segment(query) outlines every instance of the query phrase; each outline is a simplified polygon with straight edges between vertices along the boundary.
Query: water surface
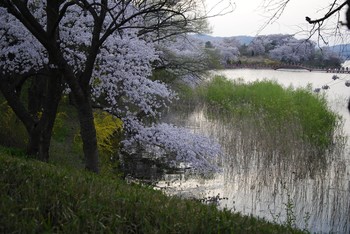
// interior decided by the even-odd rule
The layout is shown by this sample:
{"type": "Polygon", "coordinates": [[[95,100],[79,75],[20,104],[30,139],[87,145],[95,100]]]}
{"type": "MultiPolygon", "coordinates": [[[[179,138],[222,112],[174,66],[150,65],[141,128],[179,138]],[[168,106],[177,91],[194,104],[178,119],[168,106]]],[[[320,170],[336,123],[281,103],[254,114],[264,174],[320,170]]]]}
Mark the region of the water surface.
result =
{"type": "Polygon", "coordinates": [[[320,88],[326,95],[330,108],[340,114],[343,118],[342,126],[339,130],[339,138],[334,139],[334,146],[330,151],[320,152],[293,135],[293,131],[297,126],[278,133],[271,134],[253,125],[249,120],[241,121],[233,119],[225,122],[209,120],[202,110],[197,110],[173,117],[172,122],[190,127],[194,131],[216,138],[224,148],[224,156],[221,162],[224,169],[222,173],[216,175],[211,179],[194,178],[183,175],[179,178],[173,175],[167,175],[165,181],[159,182],[158,187],[166,186],[169,193],[213,200],[222,208],[226,208],[246,214],[252,214],[275,222],[295,224],[300,228],[319,233],[350,233],[350,167],[349,144],[343,136],[350,135],[350,116],[347,110],[347,101],[350,95],[350,88],[345,86],[345,81],[350,78],[348,74],[336,74],[340,79],[332,80],[333,74],[319,72],[236,69],[214,72],[225,75],[229,79],[243,78],[245,82],[267,79],[272,79],[286,87],[306,87],[309,83],[314,88],[320,88]],[[328,85],[329,89],[325,90],[320,87],[328,85]]]}

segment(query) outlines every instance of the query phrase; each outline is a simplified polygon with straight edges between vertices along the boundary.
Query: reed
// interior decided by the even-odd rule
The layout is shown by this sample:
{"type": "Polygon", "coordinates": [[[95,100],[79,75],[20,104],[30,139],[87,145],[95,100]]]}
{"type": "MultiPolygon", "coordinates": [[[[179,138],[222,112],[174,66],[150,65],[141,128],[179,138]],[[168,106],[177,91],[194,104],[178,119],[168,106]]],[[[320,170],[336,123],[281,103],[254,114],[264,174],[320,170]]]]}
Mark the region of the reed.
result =
{"type": "Polygon", "coordinates": [[[196,93],[211,110],[215,109],[215,114],[219,110],[222,115],[231,115],[237,118],[247,118],[256,117],[256,124],[262,124],[261,128],[267,131],[275,132],[294,130],[289,128],[291,122],[300,126],[300,137],[314,145],[324,149],[332,145],[334,132],[335,132],[339,122],[340,116],[331,111],[328,107],[324,96],[312,93],[311,88],[301,88],[295,89],[291,87],[286,89],[274,81],[265,80],[245,83],[241,80],[236,80],[232,81],[220,76],[217,76],[205,84],[197,88],[196,93]]]}

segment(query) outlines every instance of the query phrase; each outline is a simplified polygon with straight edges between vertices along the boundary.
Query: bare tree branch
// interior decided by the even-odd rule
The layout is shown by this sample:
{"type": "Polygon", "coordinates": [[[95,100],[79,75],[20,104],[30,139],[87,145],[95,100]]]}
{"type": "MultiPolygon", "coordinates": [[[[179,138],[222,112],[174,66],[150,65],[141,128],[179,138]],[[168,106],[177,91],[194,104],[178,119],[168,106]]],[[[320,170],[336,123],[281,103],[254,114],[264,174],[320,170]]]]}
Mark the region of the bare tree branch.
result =
{"type": "MultiPolygon", "coordinates": [[[[327,19],[331,17],[333,15],[338,12],[345,6],[348,4],[348,1],[345,2],[340,5],[340,6],[324,15],[324,16],[318,19],[313,20],[312,21],[310,17],[306,16],[306,18],[305,18],[307,22],[311,24],[315,24],[323,22],[327,19]]],[[[335,3],[336,2],[334,2],[331,8],[333,8],[333,7],[335,3]]]]}

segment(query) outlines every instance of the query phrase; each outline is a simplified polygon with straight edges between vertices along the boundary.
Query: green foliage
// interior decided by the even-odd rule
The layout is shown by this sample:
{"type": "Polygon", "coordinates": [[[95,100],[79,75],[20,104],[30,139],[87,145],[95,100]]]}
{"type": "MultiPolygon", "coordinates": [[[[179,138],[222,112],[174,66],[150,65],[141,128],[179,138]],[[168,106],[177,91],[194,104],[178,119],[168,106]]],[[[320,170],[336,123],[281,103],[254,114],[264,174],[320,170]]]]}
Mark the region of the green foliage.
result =
{"type": "Polygon", "coordinates": [[[4,102],[0,103],[0,130],[1,128],[0,135],[0,144],[5,146],[14,147],[25,148],[27,141],[27,135],[26,130],[24,126],[21,121],[17,118],[15,114],[8,104],[4,101],[4,102]]]}
{"type": "Polygon", "coordinates": [[[297,116],[301,124],[308,139],[312,142],[314,142],[322,146],[329,146],[332,142],[332,137],[340,117],[328,109],[326,100],[324,96],[320,96],[312,95],[309,90],[298,89],[294,94],[293,99],[294,104],[297,111],[297,116]]]}
{"type": "MultiPolygon", "coordinates": [[[[99,153],[100,152],[103,154],[111,155],[117,152],[118,146],[114,140],[117,133],[121,133],[123,124],[121,120],[113,116],[106,112],[102,111],[95,111],[94,114],[94,120],[96,131],[96,135],[99,153]]],[[[78,149],[82,151],[82,142],[81,137],[79,132],[75,134],[74,140],[78,149]]]]}
{"type": "Polygon", "coordinates": [[[18,148],[6,147],[0,145],[0,154],[8,155],[9,156],[13,156],[21,158],[27,158],[26,152],[23,150],[18,148]]]}
{"type": "Polygon", "coordinates": [[[120,119],[113,116],[106,112],[100,111],[95,111],[94,114],[94,121],[96,130],[96,134],[99,152],[100,152],[100,166],[101,174],[111,177],[120,176],[120,171],[119,158],[117,157],[117,153],[119,149],[119,145],[121,140],[123,127],[123,123],[120,119]]]}
{"type": "Polygon", "coordinates": [[[61,111],[57,112],[52,134],[56,141],[63,142],[67,137],[69,133],[69,127],[68,129],[65,125],[65,121],[66,122],[68,117],[66,113],[64,112],[59,112],[61,111]]]}
{"type": "Polygon", "coordinates": [[[205,48],[214,48],[214,47],[210,41],[207,41],[205,44],[205,48]]]}
{"type": "MultiPolygon", "coordinates": [[[[94,120],[96,131],[97,145],[98,145],[100,165],[101,174],[108,175],[108,176],[117,175],[118,177],[119,162],[117,157],[117,153],[119,149],[119,145],[121,140],[123,127],[123,122],[119,119],[104,111],[94,111],[94,120]]],[[[81,152],[83,146],[80,134],[81,133],[77,132],[74,137],[74,147],[76,152],[81,152]]]]}
{"type": "MultiPolygon", "coordinates": [[[[244,55],[244,56],[239,57],[240,65],[242,65],[244,67],[262,67],[262,68],[266,67],[270,67],[279,65],[282,62],[274,60],[273,60],[264,56],[255,56],[251,57],[251,56],[244,55]]],[[[250,51],[249,54],[251,53],[250,51]]]]}
{"type": "Polygon", "coordinates": [[[75,107],[69,104],[67,97],[63,97],[59,107],[58,113],[62,113],[56,116],[56,120],[54,125],[52,139],[50,147],[50,163],[61,165],[73,168],[84,168],[82,152],[77,150],[82,150],[74,140],[76,133],[79,132],[80,127],[75,107]]]}
{"type": "Polygon", "coordinates": [[[99,150],[104,153],[111,154],[115,154],[118,149],[117,145],[115,145],[115,138],[116,134],[121,132],[123,127],[123,122],[118,118],[117,118],[106,112],[102,112],[98,111],[99,112],[94,112],[94,121],[96,130],[96,134],[98,145],[99,150]]]}
{"type": "Polygon", "coordinates": [[[279,64],[280,62],[274,60],[268,59],[264,59],[264,65],[269,66],[275,66],[279,64]]]}
{"type": "Polygon", "coordinates": [[[294,205],[293,201],[290,195],[291,194],[287,194],[287,203],[284,204],[286,212],[286,219],[285,224],[291,231],[296,228],[296,217],[294,211],[295,206],[294,205]]]}
{"type": "Polygon", "coordinates": [[[208,62],[208,69],[218,69],[223,68],[220,61],[220,55],[218,50],[210,48],[206,48],[205,51],[205,52],[207,56],[209,61],[208,62]]]}
{"type": "Polygon", "coordinates": [[[110,179],[83,171],[67,169],[36,161],[8,156],[0,151],[0,233],[287,233],[288,228],[238,214],[234,214],[227,210],[220,211],[214,206],[209,206],[202,204],[197,201],[183,200],[179,198],[165,196],[159,191],[137,185],[130,185],[118,179],[110,179]]]}
{"type": "Polygon", "coordinates": [[[173,73],[168,71],[165,69],[155,69],[152,74],[152,80],[158,80],[168,84],[171,84],[179,78],[178,76],[173,73]]]}
{"type": "Polygon", "coordinates": [[[325,97],[318,95],[314,95],[310,89],[293,89],[292,87],[285,89],[274,81],[257,81],[250,83],[245,83],[241,80],[231,81],[223,77],[217,76],[207,84],[198,89],[199,95],[208,103],[212,106],[219,107],[220,109],[240,117],[249,116],[257,116],[259,122],[265,124],[266,127],[272,131],[280,130],[289,125],[288,122],[297,121],[300,125],[302,129],[302,137],[314,144],[323,148],[328,147],[332,142],[332,137],[338,121],[340,117],[328,109],[325,97]]]}

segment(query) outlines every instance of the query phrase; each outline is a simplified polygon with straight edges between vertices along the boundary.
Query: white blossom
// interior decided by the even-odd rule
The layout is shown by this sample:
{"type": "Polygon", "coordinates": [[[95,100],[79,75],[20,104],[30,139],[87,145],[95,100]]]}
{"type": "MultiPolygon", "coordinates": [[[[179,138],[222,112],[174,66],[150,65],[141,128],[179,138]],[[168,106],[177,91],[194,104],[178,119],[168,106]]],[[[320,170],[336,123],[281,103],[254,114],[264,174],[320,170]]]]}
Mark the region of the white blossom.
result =
{"type": "Polygon", "coordinates": [[[8,13],[6,9],[0,7],[0,69],[3,73],[10,74],[15,74],[13,73],[21,74],[25,73],[31,70],[38,70],[42,68],[48,60],[46,56],[46,53],[43,47],[31,33],[13,16],[8,13]]]}
{"type": "MultiPolygon", "coordinates": [[[[192,133],[187,129],[182,128],[169,124],[164,123],[156,124],[146,127],[138,123],[133,123],[128,126],[133,127],[138,126],[137,133],[123,143],[129,146],[137,144],[141,144],[154,154],[161,152],[161,155],[168,155],[167,159],[169,164],[175,167],[182,163],[183,163],[194,169],[198,172],[215,172],[221,170],[216,166],[215,161],[221,152],[220,145],[210,138],[192,133]],[[169,153],[174,153],[169,155],[169,153]]],[[[126,122],[135,121],[135,119],[128,119],[126,122]]]]}
{"type": "MultiPolygon", "coordinates": [[[[185,130],[172,125],[143,122],[136,117],[142,112],[148,120],[156,120],[160,115],[162,110],[167,107],[169,103],[176,98],[176,94],[163,82],[151,79],[153,68],[153,64],[159,62],[162,54],[157,47],[147,35],[140,36],[139,26],[145,25],[144,19],[140,16],[134,18],[123,25],[123,27],[109,35],[99,48],[99,52],[95,62],[90,84],[94,101],[108,103],[108,109],[124,121],[124,126],[127,137],[124,142],[126,146],[137,143],[156,150],[161,148],[166,152],[170,152],[175,156],[168,159],[170,163],[186,162],[194,168],[216,170],[214,159],[219,153],[219,147],[206,137],[195,135],[185,130]]],[[[0,70],[7,74],[20,74],[33,70],[38,70],[45,67],[52,68],[57,68],[57,64],[48,64],[48,55],[46,50],[30,32],[14,17],[8,13],[6,9],[0,7],[0,70]]],[[[58,26],[59,32],[58,46],[66,60],[73,69],[77,76],[84,71],[91,45],[93,28],[95,24],[94,17],[77,4],[72,4],[67,9],[58,26]]],[[[137,8],[129,4],[125,10],[122,1],[109,1],[109,11],[103,23],[100,37],[105,34],[110,26],[119,22],[122,18],[126,18],[137,12],[137,8]],[[111,15],[117,15],[123,9],[123,17],[115,19],[111,15]]],[[[45,1],[28,0],[28,4],[33,15],[46,31],[45,1]]],[[[193,56],[193,52],[186,53],[186,49],[172,49],[181,56],[193,56]]],[[[87,0],[90,3],[100,1],[87,0]]],[[[97,12],[99,7],[96,5],[97,12]]]]}

